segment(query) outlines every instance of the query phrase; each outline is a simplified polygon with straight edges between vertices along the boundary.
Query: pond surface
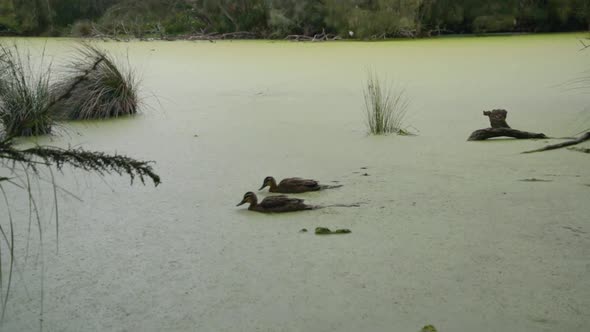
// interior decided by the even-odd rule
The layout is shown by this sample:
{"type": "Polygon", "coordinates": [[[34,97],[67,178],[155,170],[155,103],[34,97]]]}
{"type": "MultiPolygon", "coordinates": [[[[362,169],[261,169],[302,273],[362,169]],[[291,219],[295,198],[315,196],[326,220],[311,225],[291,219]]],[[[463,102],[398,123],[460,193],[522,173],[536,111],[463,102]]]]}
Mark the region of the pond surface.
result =
{"type": "MultiPolygon", "coordinates": [[[[589,127],[588,94],[563,83],[581,76],[590,63],[589,52],[579,52],[578,34],[557,35],[380,42],[296,43],[257,41],[100,43],[103,47],[128,57],[142,78],[145,107],[140,117],[101,122],[62,123],[58,135],[41,139],[39,143],[115,152],[155,161],[163,182],[160,187],[133,185],[125,178],[110,175],[103,179],[76,171],[57,176],[58,183],[83,201],[64,195],[60,197],[59,250],[58,255],[50,192],[42,192],[43,259],[39,258],[38,234],[33,224],[28,261],[22,260],[14,279],[3,331],[25,331],[39,328],[41,283],[43,279],[43,326],[46,331],[416,331],[428,323],[443,331],[587,331],[590,320],[590,186],[589,155],[565,150],[527,155],[519,152],[543,146],[548,140],[465,142],[471,131],[489,126],[481,111],[500,107],[508,110],[508,123],[514,128],[545,133],[553,137],[569,136],[589,127]],[[246,191],[255,191],[269,174],[278,178],[300,176],[344,185],[341,189],[298,195],[311,204],[363,203],[357,208],[333,208],[282,215],[261,215],[236,206],[246,191]],[[367,137],[363,114],[362,85],[370,68],[404,88],[411,101],[407,121],[418,137],[367,137]],[[349,228],[352,234],[321,236],[298,231],[318,227],[349,228]],[[526,182],[533,177],[551,182],[526,182]]],[[[75,41],[64,39],[21,41],[36,51],[44,45],[56,68],[69,56],[75,41]]],[[[21,257],[26,243],[28,202],[14,190],[12,197],[21,257]]]]}

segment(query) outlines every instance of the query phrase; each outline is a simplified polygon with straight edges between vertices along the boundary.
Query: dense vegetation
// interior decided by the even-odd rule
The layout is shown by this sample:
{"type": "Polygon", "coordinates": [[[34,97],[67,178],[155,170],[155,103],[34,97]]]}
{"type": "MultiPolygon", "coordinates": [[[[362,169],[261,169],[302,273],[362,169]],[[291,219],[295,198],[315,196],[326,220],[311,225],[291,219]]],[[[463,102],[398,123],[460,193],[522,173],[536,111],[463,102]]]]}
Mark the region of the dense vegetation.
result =
{"type": "Polygon", "coordinates": [[[529,32],[586,30],[590,25],[590,1],[586,0],[0,0],[0,33],[28,35],[62,35],[72,33],[86,35],[98,28],[107,33],[119,32],[137,36],[153,34],[180,34],[248,31],[265,38],[281,38],[291,34],[312,35],[324,31],[348,38],[373,38],[403,36],[425,36],[441,33],[529,32]]]}
{"type": "Polygon", "coordinates": [[[50,63],[44,60],[45,52],[41,55],[38,67],[32,65],[30,52],[21,51],[16,43],[10,47],[0,43],[0,207],[0,286],[0,327],[5,315],[17,259],[15,249],[18,239],[15,235],[16,223],[29,223],[28,233],[31,232],[31,221],[36,220],[38,231],[41,259],[43,259],[43,238],[44,228],[34,189],[38,189],[41,198],[40,183],[48,181],[53,189],[56,235],[59,234],[59,213],[57,193],[62,190],[55,182],[53,170],[65,171],[73,168],[102,175],[114,173],[129,176],[131,180],[138,179],[143,183],[150,179],[157,187],[161,178],[153,171],[151,163],[121,155],[90,151],[79,148],[61,148],[45,146],[22,147],[17,137],[50,134],[55,118],[60,114],[72,119],[113,117],[136,112],[137,98],[133,75],[122,72],[115,64],[115,58],[106,52],[88,44],[81,44],[78,49],[81,58],[70,64],[71,73],[55,88],[50,83],[51,72],[50,63]],[[25,193],[28,201],[13,199],[7,194],[6,187],[14,187],[25,193]],[[21,220],[13,219],[12,209],[15,205],[19,211],[29,207],[29,217],[21,220]],[[45,170],[49,171],[49,180],[45,179],[45,170]]]}
{"type": "Polygon", "coordinates": [[[77,49],[77,57],[73,57],[67,67],[67,73],[61,75],[60,79],[52,82],[51,64],[44,61],[45,53],[41,54],[39,68],[32,68],[31,63],[31,55],[27,52],[21,53],[17,44],[10,47],[0,43],[0,137],[35,136],[49,134],[55,121],[66,119],[74,120],[103,119],[137,114],[139,105],[138,82],[133,70],[123,65],[107,52],[88,43],[81,43],[77,49]]]}

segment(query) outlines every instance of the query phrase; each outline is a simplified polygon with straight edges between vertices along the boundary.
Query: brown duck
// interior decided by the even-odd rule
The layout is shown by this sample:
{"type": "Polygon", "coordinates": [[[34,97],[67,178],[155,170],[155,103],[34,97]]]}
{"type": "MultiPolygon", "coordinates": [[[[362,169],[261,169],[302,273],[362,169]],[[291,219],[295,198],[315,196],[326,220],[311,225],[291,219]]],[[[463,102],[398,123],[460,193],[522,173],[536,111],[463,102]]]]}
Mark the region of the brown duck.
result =
{"type": "Polygon", "coordinates": [[[320,185],[317,180],[297,178],[299,177],[285,178],[277,185],[276,180],[271,176],[269,176],[264,179],[263,184],[259,190],[261,190],[268,186],[270,192],[283,193],[300,193],[312,191],[316,191],[325,189],[329,189],[338,188],[342,185],[320,185]]]}
{"type": "Polygon", "coordinates": [[[266,197],[259,203],[257,197],[253,192],[247,192],[244,196],[242,200],[237,206],[249,203],[248,210],[266,213],[279,212],[289,212],[314,209],[316,207],[305,204],[303,199],[291,198],[284,195],[272,196],[266,197]]]}

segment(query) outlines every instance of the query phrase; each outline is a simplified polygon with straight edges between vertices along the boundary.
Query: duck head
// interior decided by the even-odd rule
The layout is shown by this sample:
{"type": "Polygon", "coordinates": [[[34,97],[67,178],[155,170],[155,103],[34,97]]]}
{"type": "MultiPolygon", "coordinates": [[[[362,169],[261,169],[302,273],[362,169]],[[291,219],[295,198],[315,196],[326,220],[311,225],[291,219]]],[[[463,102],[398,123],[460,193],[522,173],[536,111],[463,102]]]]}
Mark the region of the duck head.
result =
{"type": "Polygon", "coordinates": [[[272,188],[272,187],[276,186],[276,182],[274,178],[271,176],[267,176],[264,180],[262,186],[258,189],[261,190],[268,186],[272,188]]]}
{"type": "Polygon", "coordinates": [[[244,196],[241,202],[235,206],[240,206],[246,203],[250,203],[250,205],[254,205],[257,204],[257,199],[256,195],[252,192],[247,192],[244,196]]]}

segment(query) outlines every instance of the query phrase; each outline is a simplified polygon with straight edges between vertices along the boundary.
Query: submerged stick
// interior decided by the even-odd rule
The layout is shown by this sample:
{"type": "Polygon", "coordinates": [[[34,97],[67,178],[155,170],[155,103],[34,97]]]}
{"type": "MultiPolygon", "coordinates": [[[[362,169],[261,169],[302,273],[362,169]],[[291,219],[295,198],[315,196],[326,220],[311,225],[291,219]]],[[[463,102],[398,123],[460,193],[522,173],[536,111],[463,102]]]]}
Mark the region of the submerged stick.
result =
{"type": "Polygon", "coordinates": [[[590,154],[590,149],[588,148],[581,148],[575,147],[571,147],[569,148],[568,149],[568,150],[580,152],[590,154]]]}
{"type": "Polygon", "coordinates": [[[551,145],[548,145],[542,148],[523,152],[524,153],[530,153],[539,152],[557,149],[569,146],[576,145],[585,141],[590,140],[590,132],[588,132],[576,139],[560,143],[551,145]]]}

